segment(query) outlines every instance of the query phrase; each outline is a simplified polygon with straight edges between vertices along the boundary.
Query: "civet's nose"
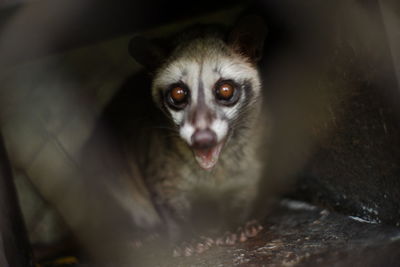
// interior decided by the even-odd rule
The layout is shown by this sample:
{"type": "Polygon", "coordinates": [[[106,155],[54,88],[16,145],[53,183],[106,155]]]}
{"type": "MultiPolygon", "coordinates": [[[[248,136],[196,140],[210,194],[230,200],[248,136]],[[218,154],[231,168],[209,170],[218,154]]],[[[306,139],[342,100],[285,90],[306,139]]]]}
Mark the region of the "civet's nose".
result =
{"type": "Polygon", "coordinates": [[[215,132],[209,129],[204,129],[206,130],[196,130],[193,134],[191,138],[192,143],[192,147],[196,149],[207,149],[213,147],[218,144],[217,143],[217,136],[215,132]]]}

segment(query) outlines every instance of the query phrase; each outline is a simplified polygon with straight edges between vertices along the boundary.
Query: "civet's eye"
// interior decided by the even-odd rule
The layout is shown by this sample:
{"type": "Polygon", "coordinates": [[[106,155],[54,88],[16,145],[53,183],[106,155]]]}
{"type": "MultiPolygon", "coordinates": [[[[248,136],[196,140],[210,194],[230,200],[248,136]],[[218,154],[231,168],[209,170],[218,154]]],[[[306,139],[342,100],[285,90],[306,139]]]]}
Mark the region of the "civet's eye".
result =
{"type": "Polygon", "coordinates": [[[223,104],[227,105],[231,105],[235,103],[238,97],[238,95],[236,91],[236,86],[231,82],[228,81],[218,82],[215,88],[215,94],[218,101],[223,104]]]}
{"type": "Polygon", "coordinates": [[[187,105],[188,101],[188,96],[189,92],[188,91],[185,87],[177,85],[175,85],[170,88],[167,92],[167,102],[170,106],[171,107],[175,109],[182,109],[187,105]]]}

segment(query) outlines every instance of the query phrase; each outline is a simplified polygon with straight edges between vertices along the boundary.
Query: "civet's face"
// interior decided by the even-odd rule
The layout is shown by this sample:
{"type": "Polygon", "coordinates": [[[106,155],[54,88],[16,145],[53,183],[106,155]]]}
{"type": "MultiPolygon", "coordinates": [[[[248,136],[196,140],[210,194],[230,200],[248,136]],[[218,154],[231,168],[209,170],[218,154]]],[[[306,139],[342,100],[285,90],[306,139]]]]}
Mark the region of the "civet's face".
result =
{"type": "Polygon", "coordinates": [[[244,127],[243,118],[257,101],[260,94],[260,81],[257,70],[248,58],[236,52],[222,40],[215,38],[199,38],[177,48],[155,75],[152,91],[154,99],[163,109],[178,128],[180,136],[192,150],[198,163],[203,169],[210,170],[215,166],[225,143],[232,135],[234,130],[239,127],[244,127]]]}

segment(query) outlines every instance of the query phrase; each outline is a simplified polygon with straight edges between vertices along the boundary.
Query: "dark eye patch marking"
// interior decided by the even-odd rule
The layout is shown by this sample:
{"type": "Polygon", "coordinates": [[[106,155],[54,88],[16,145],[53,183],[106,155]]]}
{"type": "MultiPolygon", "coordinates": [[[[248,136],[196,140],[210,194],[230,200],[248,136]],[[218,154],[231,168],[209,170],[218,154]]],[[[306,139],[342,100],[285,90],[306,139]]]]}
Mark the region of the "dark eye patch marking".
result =
{"type": "Polygon", "coordinates": [[[221,67],[222,66],[218,65],[214,67],[213,72],[217,73],[220,77],[222,76],[221,71],[221,67]]]}
{"type": "Polygon", "coordinates": [[[166,105],[167,105],[164,99],[165,99],[165,94],[164,90],[160,89],[158,89],[158,97],[160,105],[161,110],[170,118],[171,118],[171,114],[170,114],[168,109],[166,105]]]}
{"type": "Polygon", "coordinates": [[[241,87],[242,87],[245,94],[245,99],[250,100],[254,97],[254,91],[250,80],[244,80],[241,85],[241,87]]]}
{"type": "Polygon", "coordinates": [[[179,81],[182,81],[184,77],[186,77],[188,74],[188,70],[186,69],[184,69],[181,74],[179,78],[179,81]]]}
{"type": "Polygon", "coordinates": [[[204,86],[203,82],[199,77],[198,86],[198,99],[197,104],[199,109],[205,108],[206,107],[205,100],[204,86]]]}
{"type": "Polygon", "coordinates": [[[243,101],[241,105],[243,110],[245,110],[251,105],[256,101],[255,96],[254,90],[252,84],[250,80],[244,80],[240,85],[244,94],[243,101]]]}
{"type": "Polygon", "coordinates": [[[249,118],[253,110],[253,106],[255,101],[257,101],[254,90],[252,85],[251,80],[245,80],[239,83],[242,91],[243,99],[240,103],[240,108],[239,106],[240,113],[233,118],[229,118],[229,125],[234,125],[237,127],[230,127],[230,131],[229,131],[231,138],[235,139],[236,138],[241,135],[241,134],[248,126],[249,118]]]}

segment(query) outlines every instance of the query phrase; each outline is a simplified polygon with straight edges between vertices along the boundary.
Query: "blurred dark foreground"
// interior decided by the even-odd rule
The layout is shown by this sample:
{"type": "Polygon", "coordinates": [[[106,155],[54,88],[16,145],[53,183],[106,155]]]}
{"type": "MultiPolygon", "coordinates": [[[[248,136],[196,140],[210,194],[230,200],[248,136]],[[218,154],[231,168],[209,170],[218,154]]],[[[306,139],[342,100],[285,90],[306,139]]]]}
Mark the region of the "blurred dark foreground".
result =
{"type": "MultiPolygon", "coordinates": [[[[89,256],[99,261],[117,258],[136,263],[139,267],[138,257],[157,259],[153,266],[246,266],[397,266],[399,261],[400,191],[400,107],[399,103],[400,83],[400,5],[395,1],[229,1],[185,3],[181,1],[59,1],[34,0],[30,1],[6,1],[1,3],[0,66],[0,123],[13,173],[6,172],[1,178],[8,182],[13,175],[27,231],[37,260],[72,254],[82,256],[82,262],[89,256]],[[230,25],[243,13],[255,11],[263,16],[270,28],[261,69],[265,90],[265,100],[274,122],[266,156],[265,179],[261,185],[256,213],[263,218],[264,231],[254,239],[231,247],[216,247],[201,255],[187,258],[172,258],[169,253],[154,254],[155,249],[134,251],[111,245],[135,232],[135,222],[145,220],[149,226],[158,223],[150,204],[139,196],[140,186],[125,177],[118,168],[109,172],[111,176],[86,174],[81,150],[90,136],[103,109],[125,80],[141,69],[127,54],[127,45],[132,34],[141,33],[154,37],[166,36],[194,23],[220,23],[230,25]]],[[[5,266],[25,266],[30,260],[30,253],[19,253],[11,249],[13,242],[21,242],[23,248],[29,247],[23,234],[17,238],[8,234],[18,231],[7,224],[7,215],[1,217],[0,263],[5,266]],[[16,257],[28,260],[15,263],[16,257]]],[[[119,161],[107,144],[100,142],[91,156],[91,164],[119,166],[119,161]]],[[[13,198],[2,192],[0,198],[8,200],[1,210],[16,209],[13,198]]],[[[1,163],[8,164],[6,156],[1,163]]]]}

